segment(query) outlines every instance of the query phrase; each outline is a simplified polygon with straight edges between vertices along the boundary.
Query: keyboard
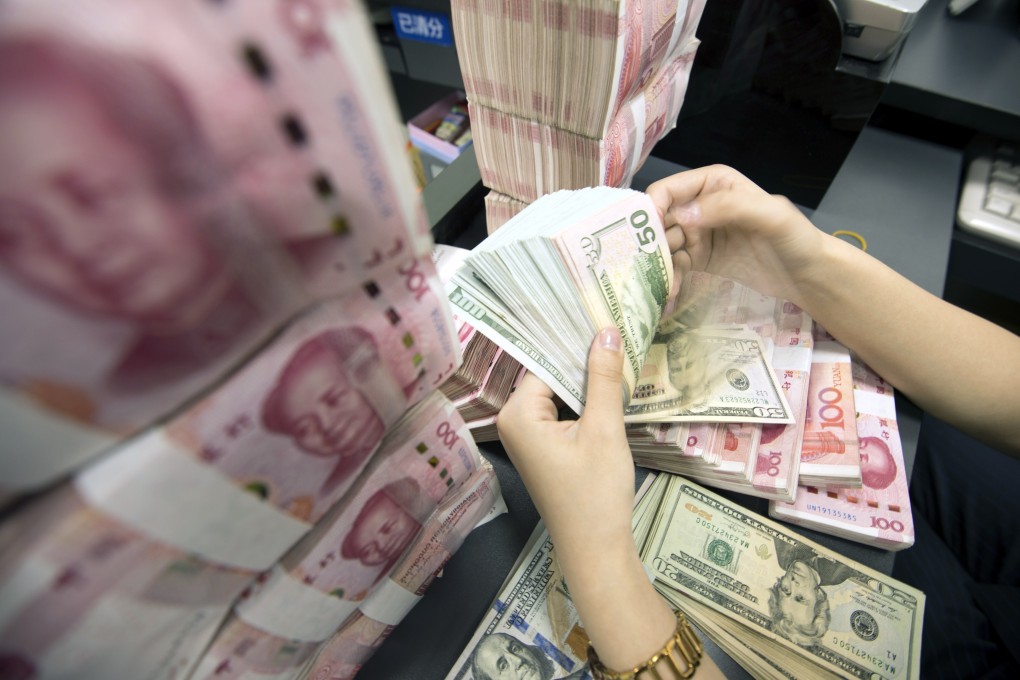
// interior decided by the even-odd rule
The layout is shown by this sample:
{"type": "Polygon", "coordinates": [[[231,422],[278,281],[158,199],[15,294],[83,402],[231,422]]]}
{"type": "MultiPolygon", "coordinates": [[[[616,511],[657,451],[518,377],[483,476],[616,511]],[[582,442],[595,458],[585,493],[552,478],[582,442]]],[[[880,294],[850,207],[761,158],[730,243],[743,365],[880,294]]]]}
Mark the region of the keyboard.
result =
{"type": "Polygon", "coordinates": [[[984,140],[981,144],[979,153],[969,164],[961,193],[957,214],[957,223],[961,228],[1020,250],[1020,144],[1008,142],[984,140]]]}

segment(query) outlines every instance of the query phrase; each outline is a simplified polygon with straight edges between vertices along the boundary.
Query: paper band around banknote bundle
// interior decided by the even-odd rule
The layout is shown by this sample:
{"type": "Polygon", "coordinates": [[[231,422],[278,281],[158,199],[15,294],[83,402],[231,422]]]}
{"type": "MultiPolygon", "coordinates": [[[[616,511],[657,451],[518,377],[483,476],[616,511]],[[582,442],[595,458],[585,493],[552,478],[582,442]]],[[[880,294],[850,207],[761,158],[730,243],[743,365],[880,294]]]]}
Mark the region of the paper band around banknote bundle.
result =
{"type": "Polygon", "coordinates": [[[0,501],[5,492],[14,492],[35,489],[55,478],[63,476],[116,443],[117,438],[97,428],[89,427],[54,412],[44,410],[13,392],[0,387],[0,431],[4,432],[4,448],[0,460],[0,501]]]}
{"type": "Polygon", "coordinates": [[[221,564],[258,571],[269,568],[310,529],[311,525],[268,505],[166,438],[162,430],[154,430],[138,438],[82,472],[74,481],[75,486],[91,505],[161,542],[221,564]]]}
{"type": "Polygon", "coordinates": [[[249,597],[236,606],[236,612],[241,619],[258,629],[281,638],[311,642],[322,641],[332,636],[348,617],[359,608],[359,602],[340,599],[297,580],[278,565],[273,567],[267,581],[249,597]]]}
{"type": "Polygon", "coordinates": [[[416,604],[421,600],[422,597],[403,588],[392,580],[387,578],[380,585],[360,606],[362,613],[375,620],[390,625],[397,625],[416,604]]]}
{"type": "Polygon", "coordinates": [[[887,396],[861,390],[854,390],[854,401],[857,412],[869,414],[876,416],[893,420],[897,419],[895,407],[895,399],[891,398],[887,396]]]}

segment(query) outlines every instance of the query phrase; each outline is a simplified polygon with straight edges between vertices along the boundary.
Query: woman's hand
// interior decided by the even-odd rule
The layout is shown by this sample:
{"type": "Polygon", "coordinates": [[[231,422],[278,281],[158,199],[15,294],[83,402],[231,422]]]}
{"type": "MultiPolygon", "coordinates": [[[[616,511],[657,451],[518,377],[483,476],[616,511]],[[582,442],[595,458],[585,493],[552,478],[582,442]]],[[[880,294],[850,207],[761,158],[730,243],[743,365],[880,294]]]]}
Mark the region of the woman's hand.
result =
{"type": "Polygon", "coordinates": [[[769,195],[733,169],[718,165],[675,174],[650,186],[646,191],[662,214],[674,262],[681,275],[692,268],[732,278],[763,292],[794,302],[906,396],[927,411],[997,448],[1020,455],[1020,398],[1015,378],[1020,371],[1020,337],[928,293],[867,253],[815,228],[787,199],[769,195]]]}
{"type": "Polygon", "coordinates": [[[612,326],[598,333],[589,353],[586,406],[583,415],[577,421],[558,421],[552,391],[532,374],[527,374],[499,415],[497,423],[501,439],[548,528],[558,562],[583,625],[595,649],[610,668],[625,668],[637,665],[659,650],[675,628],[673,613],[651,585],[641,565],[630,528],[634,494],[635,467],[624,432],[622,378],[623,357],[619,330],[612,326]]]}
{"type": "Polygon", "coordinates": [[[621,339],[617,328],[606,328],[597,335],[589,354],[587,396],[584,414],[577,421],[558,421],[552,390],[531,373],[526,375],[498,416],[497,425],[506,450],[524,482],[556,545],[558,554],[596,554],[610,546],[634,547],[629,525],[634,497],[634,465],[624,431],[621,339]]]}
{"type": "MultiPolygon", "coordinates": [[[[622,356],[620,332],[612,326],[598,333],[589,353],[586,405],[583,415],[577,421],[558,421],[552,390],[529,372],[499,414],[497,423],[501,439],[548,528],[558,562],[584,629],[604,664],[613,669],[626,669],[639,665],[663,648],[675,631],[676,621],[670,607],[652,586],[639,559],[631,531],[635,473],[623,421],[622,356]]],[[[711,659],[705,656],[697,676],[714,679],[723,677],[711,659]]],[[[664,660],[655,667],[663,679],[677,677],[664,660]]]]}
{"type": "Polygon", "coordinates": [[[802,298],[799,292],[817,265],[827,236],[819,230],[787,199],[769,194],[732,168],[716,165],[676,174],[654,183],[646,190],[661,213],[675,267],[680,275],[692,270],[701,270],[735,279],[759,291],[797,302],[802,298]]]}

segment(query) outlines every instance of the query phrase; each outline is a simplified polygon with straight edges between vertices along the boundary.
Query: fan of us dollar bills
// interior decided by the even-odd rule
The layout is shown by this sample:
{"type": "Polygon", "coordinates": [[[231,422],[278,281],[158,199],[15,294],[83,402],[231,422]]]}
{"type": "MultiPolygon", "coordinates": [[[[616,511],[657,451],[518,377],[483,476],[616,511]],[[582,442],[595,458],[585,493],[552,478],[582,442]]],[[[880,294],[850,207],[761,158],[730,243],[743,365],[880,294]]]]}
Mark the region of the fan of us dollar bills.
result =
{"type": "Polygon", "coordinates": [[[758,334],[741,327],[712,328],[692,326],[691,305],[672,310],[678,286],[659,214],[645,193],[600,187],[551,193],[535,202],[474,249],[448,284],[448,294],[456,312],[549,385],[577,413],[583,408],[587,354],[598,329],[615,324],[623,337],[626,419],[633,422],[696,421],[702,422],[793,423],[792,412],[769,364],[766,349],[758,334]]]}
{"type": "MultiPolygon", "coordinates": [[[[922,592],[842,556],[681,477],[661,473],[646,489],[635,509],[632,524],[634,538],[655,587],[703,633],[757,678],[844,678],[907,679],[920,677],[919,659],[925,597],[922,592]]],[[[504,650],[512,650],[517,661],[539,678],[583,678],[588,640],[562,579],[550,538],[541,523],[473,636],[446,678],[464,680],[486,677],[504,650]]]]}

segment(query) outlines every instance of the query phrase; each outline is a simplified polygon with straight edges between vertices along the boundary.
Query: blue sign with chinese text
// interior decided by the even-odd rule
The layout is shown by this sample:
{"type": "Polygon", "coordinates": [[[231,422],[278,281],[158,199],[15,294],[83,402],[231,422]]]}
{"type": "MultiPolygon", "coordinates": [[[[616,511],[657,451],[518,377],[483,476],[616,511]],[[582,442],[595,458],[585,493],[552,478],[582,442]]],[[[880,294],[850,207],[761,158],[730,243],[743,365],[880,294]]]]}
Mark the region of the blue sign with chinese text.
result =
{"type": "Polygon", "coordinates": [[[443,46],[453,46],[453,35],[451,22],[449,16],[435,12],[392,6],[392,14],[396,32],[401,39],[420,41],[443,46]]]}

